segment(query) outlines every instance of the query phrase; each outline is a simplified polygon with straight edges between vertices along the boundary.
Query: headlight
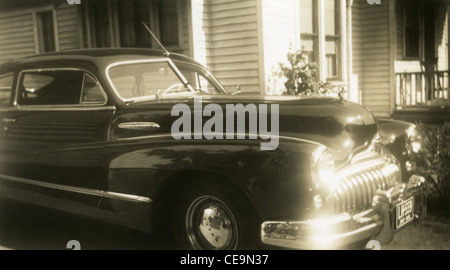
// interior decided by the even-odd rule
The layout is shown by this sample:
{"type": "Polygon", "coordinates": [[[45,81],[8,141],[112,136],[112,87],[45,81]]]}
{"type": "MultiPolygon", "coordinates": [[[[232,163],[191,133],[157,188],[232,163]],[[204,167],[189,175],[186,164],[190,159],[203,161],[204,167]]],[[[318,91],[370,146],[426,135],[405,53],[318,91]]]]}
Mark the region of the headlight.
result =
{"type": "Polygon", "coordinates": [[[417,153],[420,151],[422,142],[422,138],[420,133],[416,126],[415,125],[411,125],[407,130],[407,148],[408,152],[412,152],[417,153]]]}
{"type": "Polygon", "coordinates": [[[313,152],[312,161],[312,178],[315,184],[321,186],[329,186],[334,178],[335,168],[335,163],[333,158],[331,154],[325,147],[322,146],[318,148],[313,152]]]}

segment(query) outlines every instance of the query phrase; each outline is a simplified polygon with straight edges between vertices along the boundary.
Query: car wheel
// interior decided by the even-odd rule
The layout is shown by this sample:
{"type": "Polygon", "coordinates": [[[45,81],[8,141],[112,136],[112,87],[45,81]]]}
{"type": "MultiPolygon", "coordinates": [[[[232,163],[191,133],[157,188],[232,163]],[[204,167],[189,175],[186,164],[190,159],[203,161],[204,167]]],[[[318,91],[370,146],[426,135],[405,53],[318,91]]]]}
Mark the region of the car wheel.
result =
{"type": "Polygon", "coordinates": [[[260,224],[248,202],[232,190],[222,185],[217,186],[214,184],[203,182],[201,184],[193,185],[189,185],[190,192],[186,192],[186,188],[176,196],[179,200],[175,206],[173,211],[174,217],[172,223],[172,235],[176,249],[217,250],[252,249],[258,248],[259,244],[260,224]]]}

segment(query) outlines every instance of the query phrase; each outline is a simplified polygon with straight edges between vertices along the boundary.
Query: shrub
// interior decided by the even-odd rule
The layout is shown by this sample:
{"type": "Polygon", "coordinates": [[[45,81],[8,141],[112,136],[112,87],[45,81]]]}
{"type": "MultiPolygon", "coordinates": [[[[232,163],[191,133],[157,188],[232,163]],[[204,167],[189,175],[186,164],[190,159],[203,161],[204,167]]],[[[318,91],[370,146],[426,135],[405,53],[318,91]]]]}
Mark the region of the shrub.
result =
{"type": "Polygon", "coordinates": [[[429,176],[430,192],[428,203],[429,203],[429,213],[436,215],[443,215],[448,218],[450,215],[450,123],[445,122],[442,126],[428,126],[420,123],[416,124],[418,130],[422,138],[422,144],[421,151],[416,155],[412,155],[412,164],[413,172],[429,176]]]}
{"type": "Polygon", "coordinates": [[[317,92],[320,86],[320,69],[319,64],[313,62],[309,62],[310,57],[309,52],[302,50],[295,50],[291,47],[287,54],[287,61],[279,64],[281,71],[283,75],[287,80],[284,84],[286,88],[288,94],[311,94],[317,92]]]}
{"type": "Polygon", "coordinates": [[[330,96],[343,97],[346,91],[344,86],[340,85],[336,85],[326,82],[325,83],[320,80],[320,66],[318,63],[310,61],[311,57],[310,52],[303,50],[296,50],[291,46],[288,51],[285,62],[282,62],[272,69],[272,78],[269,79],[268,84],[270,89],[269,94],[306,95],[326,95],[330,96]],[[284,84],[281,87],[280,82],[284,84]]]}

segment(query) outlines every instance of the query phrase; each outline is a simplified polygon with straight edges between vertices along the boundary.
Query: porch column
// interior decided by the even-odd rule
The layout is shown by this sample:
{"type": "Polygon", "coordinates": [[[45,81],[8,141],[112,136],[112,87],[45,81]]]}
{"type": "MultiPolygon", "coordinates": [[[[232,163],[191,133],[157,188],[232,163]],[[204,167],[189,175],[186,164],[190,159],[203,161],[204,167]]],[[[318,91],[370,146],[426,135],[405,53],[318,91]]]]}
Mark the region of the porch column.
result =
{"type": "Polygon", "coordinates": [[[390,89],[389,96],[390,96],[389,103],[389,115],[392,116],[396,108],[396,83],[395,66],[397,51],[396,42],[396,24],[397,26],[396,17],[396,10],[395,8],[396,4],[396,0],[390,0],[389,3],[389,62],[389,75],[390,73],[389,80],[390,89]]]}

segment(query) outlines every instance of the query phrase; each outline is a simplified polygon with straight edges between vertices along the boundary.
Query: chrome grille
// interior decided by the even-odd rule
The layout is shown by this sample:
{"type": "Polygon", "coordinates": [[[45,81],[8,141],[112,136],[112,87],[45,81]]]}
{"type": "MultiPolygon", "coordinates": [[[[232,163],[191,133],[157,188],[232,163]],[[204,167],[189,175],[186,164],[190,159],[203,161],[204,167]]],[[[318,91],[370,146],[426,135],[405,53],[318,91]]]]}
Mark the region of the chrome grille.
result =
{"type": "Polygon", "coordinates": [[[400,170],[398,166],[394,164],[383,164],[356,172],[355,172],[343,177],[336,185],[331,195],[332,208],[335,214],[343,213],[344,212],[352,214],[359,212],[371,206],[373,196],[378,189],[386,190],[393,186],[393,184],[401,179],[400,174],[400,170]]]}

